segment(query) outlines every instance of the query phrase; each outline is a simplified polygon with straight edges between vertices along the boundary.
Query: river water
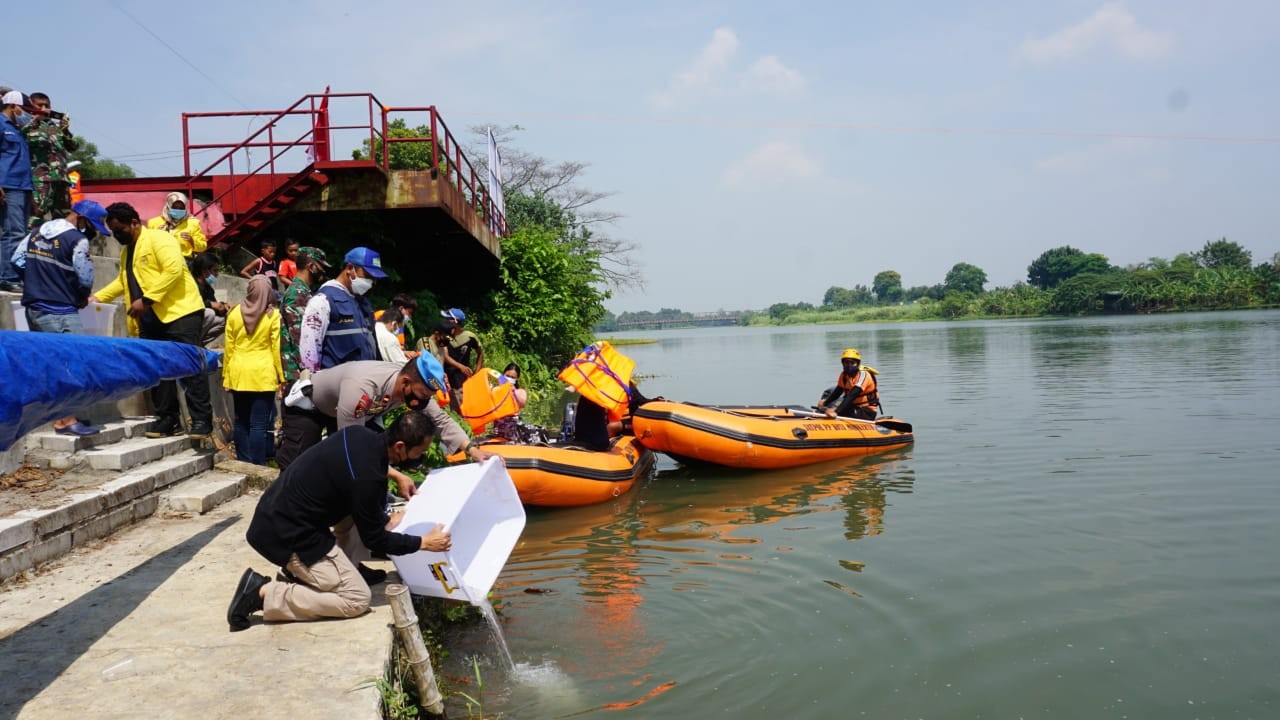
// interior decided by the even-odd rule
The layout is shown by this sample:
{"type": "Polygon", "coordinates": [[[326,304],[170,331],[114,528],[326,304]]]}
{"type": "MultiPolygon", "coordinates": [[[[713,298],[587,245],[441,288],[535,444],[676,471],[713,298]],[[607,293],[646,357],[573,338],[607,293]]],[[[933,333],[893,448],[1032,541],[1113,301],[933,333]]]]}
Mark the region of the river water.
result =
{"type": "Polygon", "coordinates": [[[884,410],[915,424],[915,446],[878,456],[783,471],[747,472],[685,468],[663,457],[655,478],[608,505],[530,513],[526,532],[494,589],[518,672],[503,671],[483,628],[458,639],[446,673],[469,678],[471,658],[480,658],[485,712],[513,718],[1280,718],[1280,342],[1280,311],[1155,316],[662,331],[637,334],[660,342],[621,348],[637,361],[645,394],[704,403],[738,404],[811,403],[836,377],[840,350],[853,345],[878,370],[884,410]]]}

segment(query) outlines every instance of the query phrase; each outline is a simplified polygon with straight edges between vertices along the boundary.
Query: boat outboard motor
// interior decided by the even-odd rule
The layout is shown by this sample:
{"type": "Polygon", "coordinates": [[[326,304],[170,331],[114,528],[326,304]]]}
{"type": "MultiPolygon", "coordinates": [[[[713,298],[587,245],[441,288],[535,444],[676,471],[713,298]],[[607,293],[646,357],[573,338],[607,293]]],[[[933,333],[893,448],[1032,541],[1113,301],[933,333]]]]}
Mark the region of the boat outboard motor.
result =
{"type": "Polygon", "coordinates": [[[570,442],[573,439],[576,416],[576,402],[566,404],[563,414],[562,426],[560,436],[560,441],[566,443],[570,442]]]}
{"type": "Polygon", "coordinates": [[[839,386],[832,386],[822,392],[818,406],[820,407],[826,405],[829,398],[836,394],[839,386]]]}

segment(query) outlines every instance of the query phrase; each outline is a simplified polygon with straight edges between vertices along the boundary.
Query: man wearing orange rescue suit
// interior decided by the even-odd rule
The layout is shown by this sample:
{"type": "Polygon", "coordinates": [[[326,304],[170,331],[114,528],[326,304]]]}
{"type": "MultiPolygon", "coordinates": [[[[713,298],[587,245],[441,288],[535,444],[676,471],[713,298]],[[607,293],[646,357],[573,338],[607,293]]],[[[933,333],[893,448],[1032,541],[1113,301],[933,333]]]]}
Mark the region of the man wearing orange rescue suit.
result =
{"type": "Polygon", "coordinates": [[[827,417],[847,417],[866,420],[874,420],[880,411],[880,406],[874,368],[862,367],[860,353],[855,348],[847,348],[841,355],[842,370],[837,380],[837,387],[821,400],[818,407],[827,417]]]}

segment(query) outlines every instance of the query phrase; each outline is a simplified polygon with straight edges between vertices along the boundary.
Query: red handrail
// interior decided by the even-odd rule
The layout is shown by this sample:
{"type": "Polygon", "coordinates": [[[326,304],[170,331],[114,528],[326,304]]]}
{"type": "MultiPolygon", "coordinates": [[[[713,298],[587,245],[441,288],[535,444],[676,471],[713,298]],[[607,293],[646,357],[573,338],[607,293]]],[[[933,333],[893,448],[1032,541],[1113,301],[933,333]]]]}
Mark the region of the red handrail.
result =
{"type": "Polygon", "coordinates": [[[189,198],[195,186],[208,186],[197,181],[225,175],[229,180],[227,187],[205,206],[228,201],[233,207],[222,207],[223,213],[238,214],[239,191],[252,178],[265,174],[275,178],[281,175],[292,176],[294,171],[280,168],[278,163],[291,151],[305,150],[314,164],[318,144],[328,144],[333,131],[367,131],[372,161],[385,172],[390,172],[390,144],[395,143],[431,142],[432,172],[436,176],[443,170],[446,180],[458,189],[468,207],[481,216],[491,230],[503,236],[507,234],[506,220],[494,204],[491,194],[434,106],[393,108],[383,105],[372,93],[312,93],[304,96],[288,108],[279,111],[261,110],[183,113],[184,170],[189,198]],[[267,119],[261,128],[238,142],[192,143],[191,120],[238,117],[267,119]],[[388,136],[390,115],[425,111],[429,116],[430,135],[426,137],[396,138],[388,136]],[[364,99],[367,110],[367,122],[354,124],[334,125],[328,123],[327,100],[364,99]],[[277,140],[279,123],[297,116],[311,118],[310,126],[293,140],[277,140]],[[221,155],[198,172],[191,173],[193,151],[224,150],[221,155]],[[268,159],[254,167],[252,163],[250,150],[267,148],[268,159]],[[237,174],[235,156],[245,151],[250,166],[237,174]],[[317,129],[325,132],[323,141],[317,134],[317,129]],[[318,121],[323,118],[327,121],[322,127],[318,121]]]}

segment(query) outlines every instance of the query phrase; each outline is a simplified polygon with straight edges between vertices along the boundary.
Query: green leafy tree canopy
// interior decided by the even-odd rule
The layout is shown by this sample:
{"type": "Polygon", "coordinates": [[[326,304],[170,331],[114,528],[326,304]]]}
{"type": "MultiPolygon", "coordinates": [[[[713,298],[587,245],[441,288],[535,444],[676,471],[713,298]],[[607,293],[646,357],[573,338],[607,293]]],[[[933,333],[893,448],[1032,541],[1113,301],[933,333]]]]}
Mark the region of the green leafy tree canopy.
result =
{"type": "Polygon", "coordinates": [[[1249,269],[1252,264],[1251,252],[1236,243],[1223,238],[1216,241],[1207,242],[1201,250],[1191,255],[1201,267],[1210,268],[1226,268],[1249,269]]]}
{"type": "Polygon", "coordinates": [[[987,275],[982,269],[972,264],[962,262],[954,265],[948,272],[944,280],[944,288],[949,293],[953,291],[977,295],[982,293],[984,286],[987,282],[987,275]]]}
{"type": "Polygon", "coordinates": [[[898,272],[891,270],[884,270],[876,275],[872,284],[872,290],[876,298],[882,302],[900,302],[905,294],[902,284],[901,276],[898,272]]]}
{"type": "Polygon", "coordinates": [[[1028,266],[1028,283],[1042,289],[1052,289],[1065,280],[1080,274],[1108,272],[1111,268],[1109,261],[1105,256],[1094,253],[1089,254],[1070,246],[1064,246],[1047,250],[1028,266]]]}
{"type": "Polygon", "coordinates": [[[80,172],[82,180],[89,180],[123,178],[131,178],[136,177],[134,170],[127,165],[105,157],[100,156],[98,146],[80,136],[78,149],[72,153],[72,160],[78,160],[82,164],[76,169],[80,172]]]}

